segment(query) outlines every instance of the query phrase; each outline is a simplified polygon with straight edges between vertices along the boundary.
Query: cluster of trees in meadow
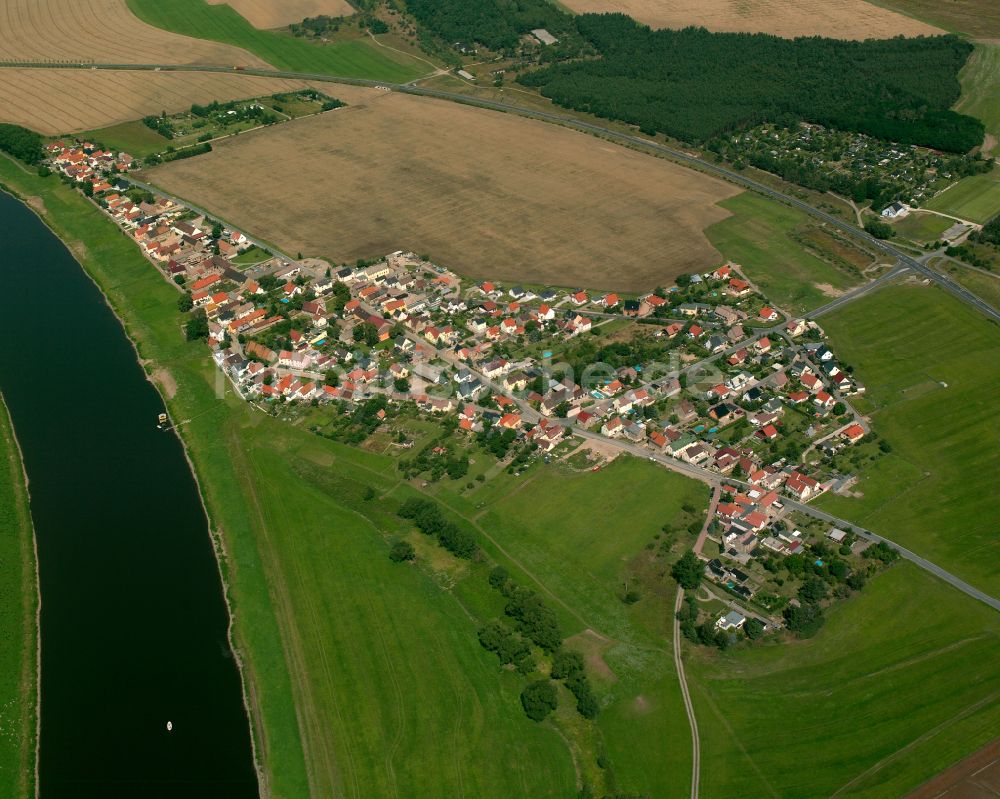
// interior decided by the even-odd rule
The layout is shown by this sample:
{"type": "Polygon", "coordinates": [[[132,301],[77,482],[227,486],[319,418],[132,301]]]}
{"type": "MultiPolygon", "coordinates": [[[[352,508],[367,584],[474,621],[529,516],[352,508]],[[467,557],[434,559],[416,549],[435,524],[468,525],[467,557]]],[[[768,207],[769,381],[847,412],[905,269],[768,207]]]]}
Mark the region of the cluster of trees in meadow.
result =
{"type": "Polygon", "coordinates": [[[435,537],[440,545],[458,557],[471,560],[480,550],[472,534],[445,519],[436,503],[430,500],[413,497],[404,502],[396,512],[399,517],[411,520],[422,533],[435,537]]]}
{"type": "Polygon", "coordinates": [[[523,85],[535,86],[559,105],[638,125],[647,134],[663,133],[686,141],[702,142],[726,132],[773,121],[800,119],[847,131],[856,131],[905,144],[916,144],[962,153],[982,143],[985,128],[980,121],[949,109],[961,94],[957,74],[973,50],[972,45],[954,36],[848,41],[817,37],[786,39],[767,34],[713,33],[701,28],[651,30],[623,14],[585,14],[574,19],[580,35],[601,57],[553,64],[518,76],[523,85]]]}
{"type": "Polygon", "coordinates": [[[988,221],[979,232],[973,234],[972,237],[975,241],[1000,246],[1000,215],[997,215],[988,221]]]}
{"type": "Polygon", "coordinates": [[[41,135],[31,130],[15,124],[0,123],[0,150],[30,165],[35,165],[43,158],[44,154],[41,135]]]}
{"type": "Polygon", "coordinates": [[[582,655],[578,651],[564,649],[562,645],[563,637],[555,614],[533,590],[518,585],[503,567],[492,568],[489,577],[490,584],[506,598],[505,615],[513,624],[513,628],[499,620],[492,620],[479,631],[479,639],[482,646],[496,654],[504,665],[513,664],[521,673],[529,674],[535,670],[536,664],[529,645],[534,644],[552,659],[548,677],[528,684],[520,696],[527,716],[541,722],[557,705],[557,693],[554,681],[561,681],[576,699],[577,710],[583,718],[592,719],[598,714],[599,706],[587,676],[582,655]]]}

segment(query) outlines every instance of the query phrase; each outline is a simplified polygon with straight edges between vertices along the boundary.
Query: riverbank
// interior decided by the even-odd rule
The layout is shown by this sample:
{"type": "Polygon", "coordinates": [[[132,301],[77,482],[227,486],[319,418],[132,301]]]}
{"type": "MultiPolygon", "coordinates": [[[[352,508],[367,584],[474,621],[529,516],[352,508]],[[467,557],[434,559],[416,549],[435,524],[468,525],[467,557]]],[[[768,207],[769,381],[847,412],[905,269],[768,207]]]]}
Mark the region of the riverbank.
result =
{"type": "Polygon", "coordinates": [[[230,459],[213,447],[213,434],[227,414],[214,392],[214,371],[198,345],[186,343],[177,316],[176,295],[125,236],[88,201],[53,178],[42,179],[6,158],[0,158],[0,184],[23,200],[69,248],[122,323],[148,378],[157,386],[173,420],[194,420],[179,430],[208,518],[229,612],[232,647],[241,670],[245,701],[251,721],[256,765],[263,794],[307,795],[305,770],[290,684],[262,567],[248,519],[241,517],[243,501],[231,492],[238,490],[230,459]],[[268,740],[280,739],[280,758],[269,758],[268,740]],[[234,573],[247,574],[238,588],[232,587],[234,573]],[[254,653],[274,653],[254,658],[254,653]]]}
{"type": "Polygon", "coordinates": [[[39,607],[35,542],[29,507],[28,489],[19,449],[6,405],[0,394],[0,632],[0,738],[0,796],[29,797],[34,795],[37,780],[38,658],[38,615],[39,607]]]}

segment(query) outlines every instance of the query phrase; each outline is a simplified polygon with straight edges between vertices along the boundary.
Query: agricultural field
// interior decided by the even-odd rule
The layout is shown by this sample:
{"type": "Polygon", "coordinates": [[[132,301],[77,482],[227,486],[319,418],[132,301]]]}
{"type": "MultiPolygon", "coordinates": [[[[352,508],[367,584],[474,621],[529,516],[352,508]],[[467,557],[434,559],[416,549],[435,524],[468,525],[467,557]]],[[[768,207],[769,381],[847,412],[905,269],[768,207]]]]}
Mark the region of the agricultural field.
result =
{"type": "Polygon", "coordinates": [[[842,39],[890,38],[898,35],[909,36],[932,35],[942,32],[938,28],[896,12],[860,0],[826,3],[815,0],[769,0],[753,3],[744,3],[733,0],[563,0],[564,5],[579,13],[623,12],[654,28],[681,28],[697,25],[717,32],[762,32],[790,38],[801,36],[820,36],[842,39]]]}
{"type": "Polygon", "coordinates": [[[935,288],[910,283],[883,289],[843,308],[822,321],[834,350],[868,389],[858,408],[871,416],[872,427],[892,446],[892,452],[861,471],[855,490],[860,496],[825,496],[818,501],[824,509],[888,536],[987,592],[1000,580],[1000,539],[996,537],[994,476],[1000,468],[1000,450],[994,445],[1000,435],[996,401],[1000,387],[1000,339],[994,326],[976,311],[935,288]]]}
{"type": "Polygon", "coordinates": [[[950,214],[973,222],[984,223],[1000,212],[1000,168],[986,174],[970,176],[961,180],[936,196],[926,204],[926,208],[950,214]]]}
{"type": "Polygon", "coordinates": [[[702,745],[702,792],[704,796],[776,797],[865,797],[869,799],[896,799],[1000,734],[1000,676],[994,667],[1000,654],[1000,615],[902,561],[872,580],[860,594],[837,606],[815,638],[789,646],[763,646],[720,654],[707,648],[690,652],[686,669],[696,708],[702,745]]]}
{"type": "Polygon", "coordinates": [[[746,192],[720,203],[732,216],[707,228],[705,232],[709,240],[725,257],[742,265],[749,278],[780,307],[800,313],[822,305],[861,281],[858,269],[864,254],[817,228],[803,212],[771,201],[756,193],[746,192]]]}
{"type": "Polygon", "coordinates": [[[955,107],[956,111],[974,116],[985,123],[987,134],[986,142],[982,148],[984,152],[995,152],[1000,135],[1000,44],[994,43],[977,42],[974,52],[959,75],[962,88],[962,95],[955,107]]]}
{"type": "Polygon", "coordinates": [[[894,10],[951,32],[962,33],[972,37],[988,39],[1000,37],[1000,7],[992,0],[949,0],[945,3],[938,0],[876,0],[878,5],[894,10]]]}
{"type": "MultiPolygon", "coordinates": [[[[110,71],[89,71],[66,69],[1,69],[0,74],[0,121],[16,123],[47,135],[57,135],[113,126],[165,111],[169,114],[188,109],[192,103],[205,104],[215,100],[222,102],[265,94],[298,90],[306,86],[305,82],[231,74],[110,71]]],[[[139,137],[139,146],[152,144],[150,139],[139,137]]],[[[126,129],[120,135],[132,136],[126,129]]]]}
{"type": "Polygon", "coordinates": [[[37,692],[36,670],[37,636],[36,614],[37,606],[36,574],[32,523],[22,465],[6,406],[0,396],[0,779],[0,796],[34,796],[35,727],[37,692]]]}
{"type": "Polygon", "coordinates": [[[256,28],[228,4],[211,6],[203,0],[175,0],[168,4],[155,0],[125,0],[132,11],[140,20],[152,26],[183,35],[205,39],[245,49],[272,66],[279,69],[399,82],[405,82],[433,71],[427,62],[382,46],[365,35],[359,34],[358,38],[328,44],[312,43],[281,33],[256,28]]]}
{"type": "Polygon", "coordinates": [[[3,5],[3,22],[0,26],[0,60],[51,62],[68,61],[146,63],[240,65],[266,66],[265,62],[238,47],[177,35],[143,23],[130,12],[124,0],[8,0],[3,5]]]}
{"type": "Polygon", "coordinates": [[[270,29],[283,27],[293,22],[300,22],[303,18],[322,15],[333,16],[347,16],[355,13],[355,9],[345,0],[207,0],[211,5],[227,4],[258,29],[270,29]]]}
{"type": "Polygon", "coordinates": [[[383,94],[369,102],[221,142],[210,154],[148,170],[147,179],[172,193],[203,206],[287,250],[347,261],[376,256],[402,248],[428,254],[437,262],[471,277],[638,291],[670,283],[677,274],[704,270],[721,258],[701,231],[729,213],[715,203],[737,193],[735,187],[678,166],[545,123],[444,102],[396,94],[383,94]]]}

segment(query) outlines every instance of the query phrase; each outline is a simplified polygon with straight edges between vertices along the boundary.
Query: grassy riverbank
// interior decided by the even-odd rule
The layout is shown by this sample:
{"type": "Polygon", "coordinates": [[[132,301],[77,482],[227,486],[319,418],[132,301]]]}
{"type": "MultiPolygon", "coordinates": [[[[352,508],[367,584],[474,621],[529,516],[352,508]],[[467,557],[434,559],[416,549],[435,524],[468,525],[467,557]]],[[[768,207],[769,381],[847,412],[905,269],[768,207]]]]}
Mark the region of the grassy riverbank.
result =
{"type": "Polygon", "coordinates": [[[35,553],[28,497],[20,455],[6,406],[0,396],[0,797],[26,797],[34,795],[37,691],[37,591],[35,553]]]}
{"type": "Polygon", "coordinates": [[[216,396],[216,373],[203,345],[185,343],[176,306],[177,294],[100,211],[52,178],[43,180],[0,158],[0,181],[27,199],[71,248],[106,294],[151,373],[169,375],[160,383],[173,418],[192,421],[181,428],[221,548],[228,597],[235,619],[233,635],[241,659],[265,793],[281,797],[392,795],[556,796],[573,793],[574,762],[558,729],[527,720],[517,699],[521,683],[476,642],[476,619],[426,572],[390,563],[384,530],[393,531],[392,516],[375,523],[351,507],[363,485],[387,489],[397,482],[389,459],[366,459],[363,453],[320,440],[303,429],[264,416],[230,395],[216,396]],[[308,456],[318,445],[325,471],[307,472],[308,456]]]}

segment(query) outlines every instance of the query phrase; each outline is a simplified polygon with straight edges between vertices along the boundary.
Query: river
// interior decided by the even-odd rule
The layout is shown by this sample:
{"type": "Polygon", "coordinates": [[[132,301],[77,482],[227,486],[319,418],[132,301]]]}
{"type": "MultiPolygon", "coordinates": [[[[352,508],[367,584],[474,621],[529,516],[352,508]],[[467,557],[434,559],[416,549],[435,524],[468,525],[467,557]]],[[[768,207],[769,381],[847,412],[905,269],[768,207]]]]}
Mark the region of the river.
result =
{"type": "Polygon", "coordinates": [[[155,426],[164,403],[146,378],[120,323],[70,252],[26,206],[0,191],[0,274],[7,298],[0,316],[0,381],[23,452],[37,540],[41,602],[41,708],[39,780],[41,799],[96,797],[254,797],[259,795],[238,669],[227,640],[228,617],[203,508],[178,437],[155,426]]]}

